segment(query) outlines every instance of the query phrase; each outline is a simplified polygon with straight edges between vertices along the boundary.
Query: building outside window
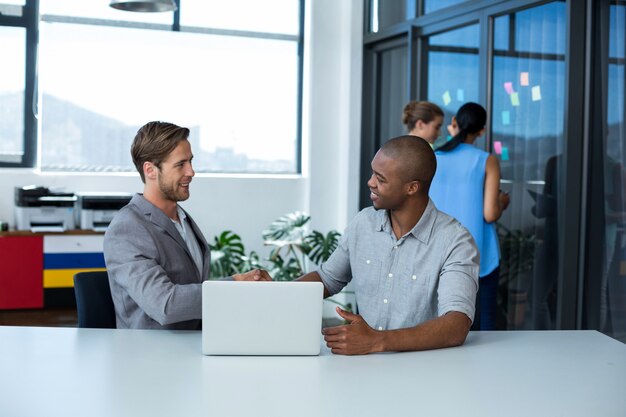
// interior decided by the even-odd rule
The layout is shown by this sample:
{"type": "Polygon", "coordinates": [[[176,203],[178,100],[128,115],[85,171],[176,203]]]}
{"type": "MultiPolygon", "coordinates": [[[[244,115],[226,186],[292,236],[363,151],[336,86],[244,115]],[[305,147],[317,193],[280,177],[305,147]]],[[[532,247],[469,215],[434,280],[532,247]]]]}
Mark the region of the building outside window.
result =
{"type": "MultiPolygon", "coordinates": [[[[42,171],[135,171],[129,156],[130,144],[138,128],[150,120],[168,121],[190,128],[196,172],[292,174],[300,172],[300,124],[302,63],[302,2],[298,0],[274,0],[263,2],[244,0],[229,2],[180,0],[178,13],[136,13],[111,9],[106,1],[86,2],[79,0],[39,0],[38,28],[37,92],[33,108],[37,116],[38,164],[42,171]]],[[[0,84],[0,92],[9,106],[25,108],[20,101],[32,99],[18,92],[8,91],[0,84]]],[[[24,123],[16,122],[11,126],[12,148],[0,149],[7,155],[22,144],[24,123]]],[[[13,78],[24,77],[24,59],[16,56],[8,62],[14,63],[13,78]]],[[[19,44],[19,33],[3,26],[0,35],[12,44],[19,44]]],[[[9,52],[15,55],[25,51],[14,45],[9,52]]],[[[19,80],[2,80],[13,85],[20,85],[19,80]]]]}

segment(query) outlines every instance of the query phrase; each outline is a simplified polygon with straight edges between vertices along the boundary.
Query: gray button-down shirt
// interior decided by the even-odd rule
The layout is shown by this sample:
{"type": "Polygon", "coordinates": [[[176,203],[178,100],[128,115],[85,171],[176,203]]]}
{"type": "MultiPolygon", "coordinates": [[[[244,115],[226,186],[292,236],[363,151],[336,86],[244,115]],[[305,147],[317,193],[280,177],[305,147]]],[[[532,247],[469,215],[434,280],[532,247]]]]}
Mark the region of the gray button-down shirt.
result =
{"type": "Polygon", "coordinates": [[[413,327],[425,321],[439,317],[451,311],[457,311],[465,314],[473,321],[475,309],[475,299],[478,288],[479,254],[473,239],[468,231],[455,219],[437,210],[433,202],[429,201],[426,209],[415,227],[400,239],[396,239],[386,210],[377,211],[372,207],[362,210],[348,226],[337,249],[318,271],[325,286],[331,294],[337,293],[353,279],[359,312],[369,325],[379,330],[413,327]]]}

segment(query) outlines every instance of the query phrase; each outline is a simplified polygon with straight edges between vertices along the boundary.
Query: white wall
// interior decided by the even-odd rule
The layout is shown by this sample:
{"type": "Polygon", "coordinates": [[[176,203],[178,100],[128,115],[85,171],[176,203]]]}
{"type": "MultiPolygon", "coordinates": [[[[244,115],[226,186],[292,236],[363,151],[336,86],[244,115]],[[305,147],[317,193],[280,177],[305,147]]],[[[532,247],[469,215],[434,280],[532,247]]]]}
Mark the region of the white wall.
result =
{"type": "Polygon", "coordinates": [[[309,2],[311,10],[308,16],[312,19],[309,36],[311,43],[307,60],[310,77],[307,83],[310,87],[308,101],[310,107],[306,113],[309,118],[307,137],[310,152],[308,160],[310,164],[309,209],[313,228],[323,231],[333,228],[342,232],[350,219],[357,213],[358,207],[362,63],[363,3],[355,0],[314,0],[309,2]]]}
{"type": "MultiPolygon", "coordinates": [[[[262,246],[261,232],[271,221],[284,214],[297,210],[309,212],[312,217],[311,226],[321,231],[336,229],[342,231],[350,218],[356,214],[358,205],[358,169],[360,135],[362,23],[362,2],[354,0],[311,0],[307,2],[307,17],[305,43],[303,122],[303,175],[288,177],[239,177],[198,174],[193,180],[190,199],[182,204],[193,216],[209,240],[224,230],[233,230],[241,235],[248,250],[255,250],[263,254],[268,251],[262,246]]],[[[32,184],[61,187],[73,192],[92,191],[140,192],[143,188],[138,174],[59,174],[43,173],[30,169],[0,169],[0,219],[14,225],[14,187],[32,184]]]]}

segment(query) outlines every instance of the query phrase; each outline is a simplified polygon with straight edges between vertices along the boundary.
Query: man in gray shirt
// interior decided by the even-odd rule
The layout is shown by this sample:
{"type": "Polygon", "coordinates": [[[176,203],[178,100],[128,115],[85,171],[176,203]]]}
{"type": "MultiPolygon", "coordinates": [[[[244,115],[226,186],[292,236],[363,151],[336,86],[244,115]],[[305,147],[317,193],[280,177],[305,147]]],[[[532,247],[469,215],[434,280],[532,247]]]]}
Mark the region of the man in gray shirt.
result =
{"type": "MultiPolygon", "coordinates": [[[[189,214],[179,206],[178,202],[187,200],[190,195],[190,185],[195,174],[192,165],[193,156],[188,138],[190,130],[170,123],[160,122],[150,122],[139,129],[131,147],[132,158],[144,184],[144,194],[136,194],[127,206],[121,209],[108,228],[104,240],[104,252],[118,328],[187,329],[200,329],[202,282],[209,278],[210,250],[202,233],[189,214]]],[[[225,278],[237,280],[271,280],[266,271],[255,270],[225,278]]]]}
{"type": "Polygon", "coordinates": [[[325,286],[324,297],[337,293],[353,279],[360,314],[352,314],[337,307],[337,312],[350,324],[324,329],[323,334],[328,347],[336,354],[363,354],[386,351],[407,351],[433,349],[462,345],[465,340],[474,317],[476,292],[478,288],[479,254],[470,233],[455,219],[437,210],[427,193],[436,169],[436,158],[430,146],[424,139],[413,136],[403,136],[389,140],[383,145],[372,161],[372,175],[368,183],[373,206],[362,210],[349,224],[338,247],[328,260],[317,271],[302,276],[299,281],[321,281],[325,286]]]}

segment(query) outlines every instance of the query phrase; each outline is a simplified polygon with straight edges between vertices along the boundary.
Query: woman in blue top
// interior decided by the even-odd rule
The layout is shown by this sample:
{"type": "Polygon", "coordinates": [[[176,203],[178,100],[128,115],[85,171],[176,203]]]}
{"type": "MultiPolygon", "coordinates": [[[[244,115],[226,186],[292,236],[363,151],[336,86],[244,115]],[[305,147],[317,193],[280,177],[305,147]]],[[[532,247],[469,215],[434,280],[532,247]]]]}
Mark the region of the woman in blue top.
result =
{"type": "Polygon", "coordinates": [[[474,142],[484,134],[486,122],[486,111],[481,105],[469,102],[463,105],[458,111],[448,129],[453,138],[436,150],[437,169],[430,188],[430,197],[438,209],[454,217],[469,230],[475,240],[480,253],[480,276],[475,318],[472,329],[494,330],[496,326],[496,298],[499,273],[499,244],[494,222],[499,219],[509,203],[509,196],[500,190],[500,170],[498,160],[492,155],[473,146],[474,142]]]}

